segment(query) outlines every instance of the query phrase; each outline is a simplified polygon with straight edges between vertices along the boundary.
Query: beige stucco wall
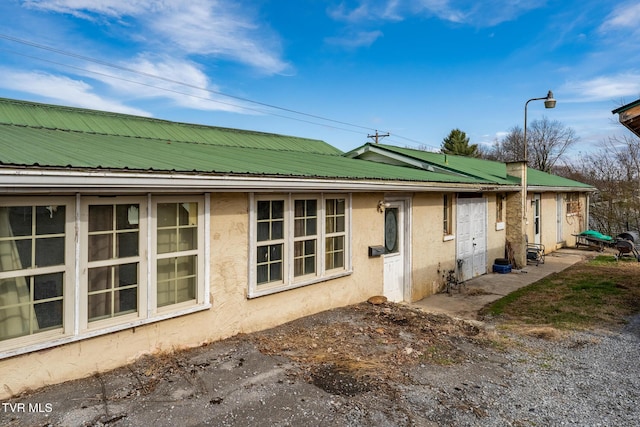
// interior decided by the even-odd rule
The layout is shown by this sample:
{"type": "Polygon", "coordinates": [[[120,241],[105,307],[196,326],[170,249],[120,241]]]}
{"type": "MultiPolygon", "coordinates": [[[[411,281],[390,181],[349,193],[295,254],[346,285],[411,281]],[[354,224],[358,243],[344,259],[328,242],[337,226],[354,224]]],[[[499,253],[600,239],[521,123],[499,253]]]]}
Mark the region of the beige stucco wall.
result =
{"type": "Polygon", "coordinates": [[[195,346],[235,335],[268,328],[301,317],[336,307],[362,302],[371,296],[382,294],[383,258],[368,258],[368,245],[382,245],[383,216],[376,211],[377,201],[383,198],[382,194],[368,193],[354,194],[352,200],[352,253],[353,273],[347,276],[259,298],[247,299],[248,255],[248,195],[244,193],[219,193],[211,196],[211,309],[204,311],[27,354],[0,360],[0,398],[6,398],[26,390],[104,372],[131,362],[145,354],[195,346]]]}
{"type": "MultiPolygon", "coordinates": [[[[558,193],[554,192],[540,193],[541,205],[540,217],[541,225],[541,242],[545,247],[545,251],[548,253],[563,247],[570,247],[575,246],[575,235],[585,230],[586,224],[585,220],[586,216],[587,197],[585,193],[581,193],[579,197],[580,207],[580,212],[567,215],[566,204],[566,193],[559,193],[562,197],[562,213],[560,219],[562,222],[562,238],[558,241],[558,232],[557,197],[558,193]]],[[[528,215],[527,234],[531,243],[533,243],[534,229],[533,222],[533,208],[532,203],[535,193],[529,193],[527,205],[528,215]]]]}
{"type": "MultiPolygon", "coordinates": [[[[412,287],[411,298],[413,302],[433,294],[439,291],[443,284],[443,274],[448,270],[454,268],[456,251],[455,240],[443,241],[443,195],[439,193],[421,193],[413,196],[412,229],[412,287]]],[[[453,222],[455,225],[455,207],[453,213],[453,222]]]]}
{"type": "MultiPolygon", "coordinates": [[[[420,300],[441,290],[445,282],[444,276],[447,270],[455,269],[456,251],[456,239],[445,240],[442,232],[443,220],[442,193],[419,193],[413,196],[412,235],[412,290],[411,297],[412,301],[420,300]]],[[[487,274],[491,272],[494,259],[504,257],[505,237],[505,229],[496,230],[496,193],[488,193],[482,195],[487,205],[487,252],[486,263],[487,274]]],[[[454,226],[453,231],[456,235],[455,225],[457,221],[455,199],[454,200],[452,219],[454,226]]]]}

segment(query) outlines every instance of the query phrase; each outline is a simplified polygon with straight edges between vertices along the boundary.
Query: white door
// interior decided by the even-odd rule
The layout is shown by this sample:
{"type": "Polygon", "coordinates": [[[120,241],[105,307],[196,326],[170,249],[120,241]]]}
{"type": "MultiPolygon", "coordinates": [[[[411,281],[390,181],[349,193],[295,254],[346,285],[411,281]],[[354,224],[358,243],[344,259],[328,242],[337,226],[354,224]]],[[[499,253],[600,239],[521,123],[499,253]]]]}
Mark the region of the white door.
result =
{"type": "Polygon", "coordinates": [[[533,200],[533,221],[534,243],[539,244],[541,243],[541,216],[540,212],[541,204],[540,206],[541,201],[539,193],[535,193],[533,200]]]}
{"type": "Polygon", "coordinates": [[[557,242],[559,243],[564,241],[563,234],[563,195],[559,193],[557,195],[557,242]]]}
{"type": "Polygon", "coordinates": [[[456,228],[457,250],[457,260],[461,260],[461,265],[459,265],[459,278],[464,281],[486,273],[487,258],[487,215],[486,200],[483,198],[458,198],[457,203],[457,219],[456,228]]]}
{"type": "Polygon", "coordinates": [[[405,267],[404,240],[404,204],[401,202],[390,202],[388,207],[385,208],[384,231],[385,252],[384,256],[384,287],[383,292],[389,301],[400,302],[404,300],[405,267]]]}

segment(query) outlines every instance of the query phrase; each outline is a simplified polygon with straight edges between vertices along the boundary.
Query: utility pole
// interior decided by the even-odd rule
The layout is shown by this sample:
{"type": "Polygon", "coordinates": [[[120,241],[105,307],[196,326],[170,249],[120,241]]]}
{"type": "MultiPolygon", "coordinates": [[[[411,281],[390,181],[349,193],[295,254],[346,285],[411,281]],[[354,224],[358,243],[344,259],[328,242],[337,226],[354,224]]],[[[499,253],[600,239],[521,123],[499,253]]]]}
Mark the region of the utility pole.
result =
{"type": "Polygon", "coordinates": [[[383,134],[379,134],[377,129],[376,132],[374,135],[367,135],[368,138],[372,138],[375,142],[376,146],[378,144],[378,140],[382,138],[390,136],[390,134],[389,133],[383,134]]]}

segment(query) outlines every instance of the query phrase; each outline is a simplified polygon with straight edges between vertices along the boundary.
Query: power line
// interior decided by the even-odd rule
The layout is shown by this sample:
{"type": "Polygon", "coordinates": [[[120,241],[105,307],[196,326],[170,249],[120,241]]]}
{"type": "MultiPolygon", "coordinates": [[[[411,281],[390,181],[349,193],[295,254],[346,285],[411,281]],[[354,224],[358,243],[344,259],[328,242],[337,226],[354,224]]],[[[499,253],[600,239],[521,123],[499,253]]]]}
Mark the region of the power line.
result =
{"type": "MultiPolygon", "coordinates": [[[[372,128],[299,111],[230,94],[176,80],[118,65],[94,58],[59,49],[38,43],[0,33],[0,38],[13,42],[73,58],[101,65],[134,74],[194,89],[264,107],[299,115],[323,121],[365,130],[373,130],[372,128]]],[[[109,78],[195,98],[267,114],[288,119],[355,133],[360,133],[359,131],[311,121],[251,108],[245,105],[240,105],[178,91],[174,89],[165,88],[96,71],[29,55],[9,50],[0,49],[14,54],[36,60],[74,69],[81,71],[98,75],[109,78]]],[[[416,144],[424,146],[421,142],[395,134],[394,136],[416,144]]],[[[376,129],[375,140],[377,145],[379,137],[389,137],[389,133],[380,135],[376,129]]],[[[367,135],[368,139],[373,136],[367,135]]]]}

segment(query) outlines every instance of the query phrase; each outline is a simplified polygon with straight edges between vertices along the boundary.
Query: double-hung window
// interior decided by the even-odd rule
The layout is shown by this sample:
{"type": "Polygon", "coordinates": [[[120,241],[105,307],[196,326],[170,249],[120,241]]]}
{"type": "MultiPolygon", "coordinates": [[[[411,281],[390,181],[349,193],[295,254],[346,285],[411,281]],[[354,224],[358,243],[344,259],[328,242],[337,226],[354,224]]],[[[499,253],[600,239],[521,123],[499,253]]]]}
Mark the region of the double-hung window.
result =
{"type": "Polygon", "coordinates": [[[204,208],[201,198],[187,198],[183,197],[178,199],[172,198],[162,198],[154,199],[153,210],[156,214],[152,223],[154,243],[152,253],[155,264],[152,277],[155,284],[155,292],[151,295],[152,309],[159,312],[169,311],[182,307],[186,307],[203,303],[204,299],[204,257],[203,253],[204,239],[204,233],[202,221],[204,208]]]}
{"type": "Polygon", "coordinates": [[[310,284],[348,273],[350,268],[348,227],[349,219],[349,195],[309,195],[287,194],[251,196],[252,206],[250,217],[252,227],[251,262],[249,296],[254,297],[310,284]]]}
{"type": "Polygon", "coordinates": [[[79,195],[74,198],[65,197],[29,198],[0,201],[0,358],[79,339],[164,319],[208,308],[206,277],[205,237],[207,196],[112,196],[100,197],[79,195]]]}
{"type": "Polygon", "coordinates": [[[54,204],[48,204],[46,200],[38,200],[34,202],[14,203],[0,205],[0,345],[7,340],[14,340],[21,344],[28,344],[38,340],[38,337],[56,338],[68,332],[70,325],[69,318],[65,313],[65,307],[73,305],[73,228],[68,225],[72,223],[73,209],[68,200],[61,198],[54,204]]]}

